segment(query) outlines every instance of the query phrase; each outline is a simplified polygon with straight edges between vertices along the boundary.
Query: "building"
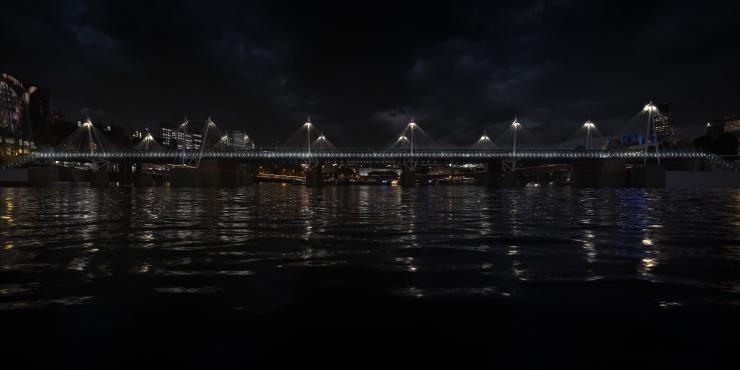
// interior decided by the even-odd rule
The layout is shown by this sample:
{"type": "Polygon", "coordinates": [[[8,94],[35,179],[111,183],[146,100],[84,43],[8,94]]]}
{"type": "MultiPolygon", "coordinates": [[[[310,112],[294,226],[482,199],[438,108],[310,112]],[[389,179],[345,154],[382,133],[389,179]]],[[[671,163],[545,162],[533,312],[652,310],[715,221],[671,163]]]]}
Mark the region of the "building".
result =
{"type": "Polygon", "coordinates": [[[60,110],[53,110],[49,112],[49,116],[48,119],[51,124],[58,124],[64,122],[65,122],[65,117],[62,111],[60,110]]]}
{"type": "Polygon", "coordinates": [[[658,143],[662,141],[666,138],[674,135],[673,120],[669,104],[665,103],[658,106],[658,110],[660,114],[655,119],[655,132],[657,137],[658,143]]]}
{"type": "Polygon", "coordinates": [[[707,124],[706,131],[707,136],[712,138],[716,138],[720,135],[724,133],[732,134],[736,136],[740,136],[740,116],[736,117],[728,117],[721,119],[715,120],[707,124]]]}
{"type": "Polygon", "coordinates": [[[0,128],[13,135],[20,132],[30,125],[30,118],[28,112],[29,93],[21,82],[14,77],[8,74],[2,73],[0,76],[0,128]]]}
{"type": "Polygon", "coordinates": [[[727,117],[707,123],[706,130],[706,135],[709,139],[716,140],[724,134],[734,136],[738,143],[738,155],[740,155],[740,116],[735,116],[733,117],[727,117]]]}
{"type": "Polygon", "coordinates": [[[31,124],[29,110],[29,102],[31,94],[35,92],[37,88],[33,86],[27,89],[17,78],[3,72],[0,76],[0,157],[9,157],[29,153],[35,146],[32,135],[31,124]]]}
{"type": "Polygon", "coordinates": [[[634,133],[623,134],[621,140],[621,144],[625,147],[635,146],[640,145],[644,145],[644,141],[643,136],[641,133],[637,132],[632,132],[634,133]]]}
{"type": "Polygon", "coordinates": [[[160,143],[166,147],[181,150],[199,150],[202,143],[202,134],[191,134],[170,128],[163,127],[160,128],[159,139],[160,143]]]}
{"type": "Polygon", "coordinates": [[[33,141],[25,139],[18,137],[10,136],[6,136],[0,135],[0,158],[6,158],[29,153],[35,149],[35,145],[33,141]]]}
{"type": "Polygon", "coordinates": [[[254,144],[249,136],[242,131],[236,130],[227,134],[229,138],[229,143],[233,151],[234,150],[239,151],[254,150],[254,144]]]}
{"type": "Polygon", "coordinates": [[[124,128],[118,126],[107,124],[101,124],[102,129],[101,132],[107,141],[105,144],[111,145],[112,148],[126,149],[133,146],[133,141],[129,136],[124,128]]]}
{"type": "Polygon", "coordinates": [[[132,135],[131,135],[133,139],[140,140],[144,137],[145,134],[144,131],[148,131],[148,129],[143,130],[135,129],[132,135]]]}
{"type": "Polygon", "coordinates": [[[7,73],[1,73],[0,78],[0,135],[13,137],[43,145],[54,145],[58,128],[54,126],[64,123],[64,117],[61,111],[55,111],[51,109],[51,94],[49,90],[35,85],[24,85],[21,81],[7,73]]]}

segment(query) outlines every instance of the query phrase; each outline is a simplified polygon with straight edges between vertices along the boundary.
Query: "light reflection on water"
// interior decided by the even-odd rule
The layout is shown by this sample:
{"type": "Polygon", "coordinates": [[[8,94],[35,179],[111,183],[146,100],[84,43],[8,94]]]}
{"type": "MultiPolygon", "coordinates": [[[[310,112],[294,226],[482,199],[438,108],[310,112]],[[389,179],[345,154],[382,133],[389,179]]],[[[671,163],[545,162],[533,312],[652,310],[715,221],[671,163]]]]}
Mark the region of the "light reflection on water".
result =
{"type": "MultiPolygon", "coordinates": [[[[699,302],[737,303],[740,254],[740,191],[679,191],[624,189],[581,190],[558,188],[495,190],[473,186],[442,186],[411,189],[375,186],[327,187],[322,189],[264,184],[236,189],[174,189],[0,188],[0,274],[0,309],[17,310],[58,305],[94,304],[118,299],[110,286],[126,286],[129,294],[140,295],[142,305],[153,294],[180,294],[215,295],[237,308],[255,301],[268,305],[286,303],[310,295],[314,286],[338,292],[364,290],[383,296],[415,298],[474,296],[538,299],[539,284],[547,282],[552,291],[568,284],[568,289],[586,288],[595,281],[608,282],[637,281],[647,289],[634,302],[668,308],[699,302]]],[[[603,289],[619,289],[606,284],[603,289]]]]}

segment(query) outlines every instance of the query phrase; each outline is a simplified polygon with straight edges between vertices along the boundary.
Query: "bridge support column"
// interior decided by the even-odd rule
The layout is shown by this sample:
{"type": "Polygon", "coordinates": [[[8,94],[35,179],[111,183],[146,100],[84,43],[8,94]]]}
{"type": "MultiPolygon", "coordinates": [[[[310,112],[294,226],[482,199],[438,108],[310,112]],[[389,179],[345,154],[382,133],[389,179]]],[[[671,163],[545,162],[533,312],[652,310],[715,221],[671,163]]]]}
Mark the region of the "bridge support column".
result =
{"type": "Polygon", "coordinates": [[[256,165],[250,163],[248,164],[241,164],[239,168],[239,173],[238,184],[241,186],[250,186],[254,184],[257,173],[256,165]]]}
{"type": "Polygon", "coordinates": [[[153,176],[146,174],[145,174],[140,171],[139,170],[136,174],[134,183],[136,187],[145,187],[154,186],[155,182],[153,176]]]}
{"type": "Polygon", "coordinates": [[[105,188],[109,186],[109,177],[107,172],[100,170],[90,170],[88,173],[88,178],[90,187],[99,188],[105,188]]]}
{"type": "Polygon", "coordinates": [[[628,176],[625,160],[608,159],[610,160],[590,160],[575,162],[570,165],[570,169],[571,185],[575,187],[586,188],[623,187],[627,186],[627,180],[628,176]]]}
{"type": "Polygon", "coordinates": [[[133,177],[133,184],[137,187],[145,187],[152,186],[154,182],[152,176],[144,173],[144,164],[140,162],[135,165],[135,173],[133,177]]]}
{"type": "Polygon", "coordinates": [[[318,187],[323,186],[324,182],[323,166],[321,162],[317,161],[315,162],[310,162],[307,170],[306,171],[306,185],[310,187],[318,187]]]}
{"type": "Polygon", "coordinates": [[[516,172],[510,171],[505,171],[504,164],[501,160],[497,161],[492,161],[487,163],[487,171],[483,177],[482,183],[488,187],[499,188],[515,187],[517,183],[516,172]]]}
{"type": "Polygon", "coordinates": [[[32,186],[48,186],[54,181],[58,181],[59,175],[57,167],[28,167],[28,174],[29,184],[32,186]]]}
{"type": "Polygon", "coordinates": [[[666,184],[666,173],[664,168],[660,167],[653,167],[649,166],[647,167],[634,167],[629,170],[628,186],[634,188],[665,188],[666,184]]]}
{"type": "Polygon", "coordinates": [[[211,187],[231,187],[238,186],[239,169],[240,165],[236,162],[223,160],[213,160],[209,159],[200,161],[198,170],[200,174],[200,182],[202,186],[211,187]]]}
{"type": "Polygon", "coordinates": [[[132,168],[132,164],[127,161],[123,161],[118,164],[118,180],[119,186],[128,186],[134,183],[134,179],[132,168]]]}
{"type": "Polygon", "coordinates": [[[416,161],[403,161],[402,168],[399,180],[399,184],[403,187],[412,187],[416,186],[416,161]]]}
{"type": "Polygon", "coordinates": [[[173,167],[170,172],[170,187],[200,187],[200,174],[198,169],[189,167],[173,167]]]}
{"type": "Polygon", "coordinates": [[[87,171],[75,168],[69,167],[59,167],[59,181],[64,182],[68,182],[75,183],[84,182],[88,179],[86,177],[87,171]]]}

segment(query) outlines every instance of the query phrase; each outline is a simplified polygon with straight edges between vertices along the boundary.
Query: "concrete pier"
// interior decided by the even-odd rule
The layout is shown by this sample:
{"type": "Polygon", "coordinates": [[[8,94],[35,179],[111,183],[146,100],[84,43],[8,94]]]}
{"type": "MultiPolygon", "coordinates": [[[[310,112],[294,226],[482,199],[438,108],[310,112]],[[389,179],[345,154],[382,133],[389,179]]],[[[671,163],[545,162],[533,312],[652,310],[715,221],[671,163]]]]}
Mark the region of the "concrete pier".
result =
{"type": "Polygon", "coordinates": [[[28,169],[0,169],[0,186],[25,186],[29,185],[29,181],[30,175],[28,169]]]}
{"type": "Polygon", "coordinates": [[[75,168],[67,167],[58,167],[59,172],[58,181],[63,182],[69,182],[74,183],[87,182],[87,171],[75,168]]]}
{"type": "Polygon", "coordinates": [[[134,177],[134,185],[137,187],[146,187],[155,186],[157,185],[153,176],[148,174],[145,174],[141,172],[137,172],[134,177]]]}
{"type": "MultiPolygon", "coordinates": [[[[248,172],[252,174],[247,176],[247,171],[241,164],[234,162],[211,160],[202,160],[198,168],[184,167],[173,167],[170,172],[170,185],[173,187],[230,187],[242,185],[245,182],[253,182],[254,178],[253,172],[248,172]]],[[[143,178],[150,185],[156,184],[156,179],[149,175],[143,178]]]]}
{"type": "Polygon", "coordinates": [[[740,172],[734,171],[665,171],[665,188],[672,189],[693,188],[698,189],[716,189],[725,188],[736,189],[740,188],[740,172]]]}
{"type": "Polygon", "coordinates": [[[199,187],[201,183],[200,178],[200,173],[197,168],[183,167],[172,167],[170,174],[170,185],[173,187],[199,187]]]}
{"type": "Polygon", "coordinates": [[[319,187],[324,185],[324,180],[323,167],[321,162],[317,163],[312,163],[306,171],[306,185],[310,187],[319,187]]]}
{"type": "Polygon", "coordinates": [[[253,164],[243,164],[239,166],[238,179],[238,186],[250,186],[254,184],[256,180],[257,170],[256,166],[253,164]]]}
{"type": "Polygon", "coordinates": [[[403,187],[412,187],[416,186],[416,172],[415,168],[406,168],[406,166],[403,166],[399,179],[399,184],[403,187]]]}
{"type": "Polygon", "coordinates": [[[132,168],[133,166],[131,162],[125,161],[118,164],[118,172],[117,177],[119,186],[128,186],[134,184],[134,174],[132,168]]]}
{"type": "Polygon", "coordinates": [[[628,186],[634,188],[664,188],[666,184],[666,172],[664,168],[660,167],[634,167],[629,169],[628,186]]]}
{"type": "Polygon", "coordinates": [[[502,161],[492,161],[487,163],[487,170],[482,182],[486,186],[496,188],[505,188],[517,186],[517,172],[505,171],[503,165],[502,161]]]}
{"type": "Polygon", "coordinates": [[[101,171],[89,170],[88,173],[88,179],[90,187],[99,188],[104,188],[109,186],[109,177],[107,171],[101,171]]]}
{"type": "Polygon", "coordinates": [[[570,165],[571,185],[575,187],[588,188],[619,187],[626,187],[628,177],[626,165],[626,161],[622,160],[589,160],[574,163],[570,165]]]}
{"type": "Polygon", "coordinates": [[[49,186],[54,182],[58,181],[59,177],[59,172],[58,168],[54,167],[29,167],[28,170],[29,185],[34,186],[49,186]]]}

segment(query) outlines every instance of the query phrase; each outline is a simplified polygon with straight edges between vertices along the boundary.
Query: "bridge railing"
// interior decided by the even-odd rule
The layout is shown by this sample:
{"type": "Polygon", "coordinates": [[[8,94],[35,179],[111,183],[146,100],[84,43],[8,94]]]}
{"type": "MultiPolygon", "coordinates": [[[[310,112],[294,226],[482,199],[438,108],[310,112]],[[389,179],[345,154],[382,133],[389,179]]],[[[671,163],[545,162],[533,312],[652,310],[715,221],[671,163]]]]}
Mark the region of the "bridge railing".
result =
{"type": "MultiPolygon", "coordinates": [[[[418,151],[411,153],[404,151],[336,151],[324,152],[286,151],[282,150],[274,151],[205,151],[201,153],[203,159],[280,159],[295,160],[368,159],[418,160],[435,159],[479,160],[484,159],[570,159],[641,159],[645,158],[652,159],[691,159],[708,158],[714,160],[721,160],[719,157],[700,152],[675,152],[645,153],[641,151],[604,151],[600,150],[584,151],[560,150],[524,150],[514,153],[502,150],[440,150],[418,151]]],[[[82,159],[127,160],[156,160],[186,158],[193,154],[189,152],[177,151],[146,152],[134,151],[102,152],[98,153],[80,152],[67,152],[52,151],[32,153],[36,158],[61,160],[82,159]]]]}

